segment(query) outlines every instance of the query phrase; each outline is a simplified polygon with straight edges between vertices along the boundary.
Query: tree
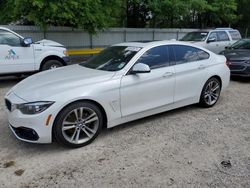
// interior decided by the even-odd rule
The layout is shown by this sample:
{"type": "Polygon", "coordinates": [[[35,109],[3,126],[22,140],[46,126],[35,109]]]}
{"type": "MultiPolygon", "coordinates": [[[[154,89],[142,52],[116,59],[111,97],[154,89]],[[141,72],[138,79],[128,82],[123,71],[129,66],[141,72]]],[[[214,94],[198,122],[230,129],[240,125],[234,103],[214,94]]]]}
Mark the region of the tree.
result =
{"type": "Polygon", "coordinates": [[[84,29],[88,31],[94,33],[97,29],[101,29],[110,25],[115,21],[111,15],[116,11],[114,10],[117,3],[119,6],[119,1],[111,0],[113,1],[89,0],[31,0],[4,0],[4,6],[9,10],[5,12],[7,18],[0,20],[2,23],[6,23],[11,20],[23,20],[26,22],[32,23],[39,26],[45,31],[49,25],[55,25],[70,26],[84,29]],[[14,9],[9,9],[10,3],[14,9]]]}
{"type": "Polygon", "coordinates": [[[137,27],[141,28],[146,27],[147,22],[150,18],[149,17],[149,13],[148,0],[127,0],[127,4],[126,2],[127,8],[127,27],[132,27],[137,28],[137,27]]]}
{"type": "Polygon", "coordinates": [[[218,25],[223,26],[227,26],[233,23],[237,20],[236,10],[237,8],[237,4],[235,0],[150,0],[149,3],[150,9],[152,13],[152,18],[151,25],[154,27],[191,27],[196,28],[198,27],[202,28],[209,27],[213,27],[218,25]]]}
{"type": "Polygon", "coordinates": [[[52,0],[1,0],[0,19],[0,24],[5,24],[14,21],[20,20],[27,24],[34,24],[40,26],[44,31],[50,25],[70,26],[77,28],[82,28],[92,33],[98,30],[108,27],[144,27],[171,28],[175,27],[182,28],[201,28],[221,26],[229,26],[233,24],[237,26],[242,25],[249,24],[248,0],[52,0]]]}
{"type": "Polygon", "coordinates": [[[181,27],[180,22],[185,19],[184,16],[185,15],[188,13],[188,4],[186,0],[150,0],[149,3],[150,8],[152,16],[152,21],[151,19],[150,25],[154,27],[181,27]]]}
{"type": "Polygon", "coordinates": [[[13,11],[12,10],[13,4],[12,6],[13,0],[0,0],[0,16],[1,14],[0,19],[0,24],[6,24],[12,21],[14,18],[12,14],[9,13],[13,11]]]}
{"type": "Polygon", "coordinates": [[[249,0],[238,0],[238,6],[237,11],[239,16],[240,15],[239,21],[238,23],[239,27],[241,25],[245,26],[250,27],[250,17],[249,4],[249,0]]]}

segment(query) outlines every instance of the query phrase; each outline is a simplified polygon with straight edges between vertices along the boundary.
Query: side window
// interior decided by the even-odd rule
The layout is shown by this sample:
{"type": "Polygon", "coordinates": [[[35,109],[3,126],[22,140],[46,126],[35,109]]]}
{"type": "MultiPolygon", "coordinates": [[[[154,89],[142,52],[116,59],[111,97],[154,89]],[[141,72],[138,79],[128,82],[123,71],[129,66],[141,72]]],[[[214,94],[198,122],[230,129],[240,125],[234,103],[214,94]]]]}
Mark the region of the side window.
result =
{"type": "Polygon", "coordinates": [[[19,37],[10,32],[4,30],[0,30],[0,45],[2,44],[6,45],[15,46],[21,46],[20,39],[19,37]]]}
{"type": "Polygon", "coordinates": [[[217,34],[218,37],[218,41],[229,41],[230,40],[227,33],[224,31],[218,31],[217,34]]]}
{"type": "Polygon", "coordinates": [[[176,59],[176,63],[177,65],[180,64],[196,61],[199,61],[200,59],[200,57],[198,55],[199,49],[193,47],[182,45],[173,45],[174,50],[176,59]]]}
{"type": "Polygon", "coordinates": [[[240,33],[236,30],[234,31],[229,31],[229,33],[231,36],[232,40],[237,40],[241,39],[241,37],[240,33]]]}
{"type": "Polygon", "coordinates": [[[197,49],[197,55],[199,56],[199,60],[202,60],[209,59],[210,55],[206,52],[200,49],[197,49]]]}
{"type": "Polygon", "coordinates": [[[168,66],[169,66],[168,51],[168,50],[167,46],[159,46],[148,50],[141,56],[137,62],[138,63],[142,63],[146,64],[152,69],[168,66]]]}
{"type": "Polygon", "coordinates": [[[210,40],[215,38],[215,41],[217,41],[217,33],[216,32],[212,32],[209,36],[208,40],[210,40]]]}
{"type": "Polygon", "coordinates": [[[168,47],[169,57],[169,61],[170,65],[175,65],[175,55],[173,45],[169,45],[168,47]]]}

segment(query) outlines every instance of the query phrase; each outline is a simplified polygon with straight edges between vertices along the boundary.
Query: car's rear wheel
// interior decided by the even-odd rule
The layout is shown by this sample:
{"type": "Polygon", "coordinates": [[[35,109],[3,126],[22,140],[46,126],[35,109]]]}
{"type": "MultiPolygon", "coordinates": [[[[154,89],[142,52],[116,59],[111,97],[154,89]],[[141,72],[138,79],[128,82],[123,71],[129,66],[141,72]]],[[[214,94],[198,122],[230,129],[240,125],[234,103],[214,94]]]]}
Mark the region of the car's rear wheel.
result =
{"type": "Polygon", "coordinates": [[[71,147],[81,147],[86,145],[92,142],[98,135],[103,125],[103,116],[99,108],[95,104],[88,102],[78,102],[70,105],[61,111],[55,121],[53,129],[54,135],[57,141],[62,144],[71,147]]]}
{"type": "Polygon", "coordinates": [[[200,101],[199,104],[204,107],[210,107],[214,106],[217,102],[219,98],[221,90],[221,83],[217,78],[213,77],[206,82],[204,86],[200,97],[200,101]]]}
{"type": "Polygon", "coordinates": [[[41,70],[43,71],[53,69],[60,67],[64,66],[63,65],[63,63],[58,60],[54,59],[56,60],[49,60],[45,62],[42,66],[41,70]]]}

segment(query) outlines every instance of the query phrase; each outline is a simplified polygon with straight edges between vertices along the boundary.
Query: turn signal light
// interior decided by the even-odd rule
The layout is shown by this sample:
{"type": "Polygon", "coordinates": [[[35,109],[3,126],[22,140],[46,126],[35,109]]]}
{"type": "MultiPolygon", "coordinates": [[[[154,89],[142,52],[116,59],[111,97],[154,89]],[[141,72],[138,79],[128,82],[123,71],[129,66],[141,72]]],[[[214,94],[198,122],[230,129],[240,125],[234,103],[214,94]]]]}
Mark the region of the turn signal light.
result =
{"type": "Polygon", "coordinates": [[[46,126],[48,126],[52,117],[51,113],[47,118],[46,122],[46,126]]]}

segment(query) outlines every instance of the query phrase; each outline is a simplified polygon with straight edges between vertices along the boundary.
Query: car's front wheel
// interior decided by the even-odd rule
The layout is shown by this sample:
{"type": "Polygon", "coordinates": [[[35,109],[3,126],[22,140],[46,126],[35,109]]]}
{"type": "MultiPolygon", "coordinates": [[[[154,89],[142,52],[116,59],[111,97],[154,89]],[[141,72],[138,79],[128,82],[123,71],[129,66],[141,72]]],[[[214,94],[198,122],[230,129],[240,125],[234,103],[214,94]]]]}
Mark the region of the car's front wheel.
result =
{"type": "Polygon", "coordinates": [[[214,106],[217,102],[219,98],[221,90],[221,83],[217,78],[213,77],[206,82],[201,93],[200,100],[199,104],[204,107],[210,107],[214,106]]]}
{"type": "Polygon", "coordinates": [[[103,116],[99,108],[95,104],[88,102],[82,101],[84,102],[80,102],[74,103],[68,106],[61,111],[57,117],[54,124],[53,129],[54,135],[57,141],[62,144],[71,147],[81,147],[86,145],[92,142],[98,135],[103,125],[103,116]]]}

